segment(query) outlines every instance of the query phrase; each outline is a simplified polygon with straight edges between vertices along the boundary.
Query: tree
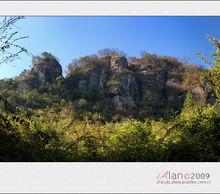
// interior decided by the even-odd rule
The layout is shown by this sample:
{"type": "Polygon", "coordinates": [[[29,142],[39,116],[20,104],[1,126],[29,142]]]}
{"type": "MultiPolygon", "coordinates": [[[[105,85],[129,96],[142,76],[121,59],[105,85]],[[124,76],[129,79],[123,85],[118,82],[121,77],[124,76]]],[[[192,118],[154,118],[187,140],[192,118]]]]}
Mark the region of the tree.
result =
{"type": "Polygon", "coordinates": [[[205,82],[208,87],[214,94],[218,101],[220,101],[220,41],[215,38],[216,37],[211,36],[209,39],[212,44],[214,45],[216,51],[217,52],[212,55],[214,58],[215,59],[213,64],[210,66],[208,70],[205,74],[205,82]]]}
{"type": "Polygon", "coordinates": [[[3,63],[10,62],[18,58],[20,58],[21,53],[25,53],[29,55],[29,53],[26,48],[22,46],[18,43],[20,40],[28,38],[28,36],[18,36],[18,30],[15,28],[17,28],[15,25],[18,21],[24,18],[25,17],[19,16],[13,16],[9,17],[4,17],[0,23],[0,64],[3,63]]]}
{"type": "Polygon", "coordinates": [[[126,57],[126,54],[124,52],[117,49],[112,48],[112,49],[107,48],[105,49],[99,50],[98,53],[99,57],[104,58],[108,57],[117,56],[126,57]]]}
{"type": "Polygon", "coordinates": [[[216,49],[215,61],[214,65],[215,64],[213,68],[212,68],[210,72],[212,77],[211,82],[212,80],[211,86],[217,98],[220,100],[220,41],[215,39],[212,39],[212,43],[213,43],[216,49]]]}
{"type": "Polygon", "coordinates": [[[72,75],[76,69],[78,69],[86,66],[87,65],[95,65],[99,63],[99,60],[97,55],[86,55],[88,56],[81,57],[77,59],[73,59],[71,63],[67,66],[68,75],[72,75]]]}

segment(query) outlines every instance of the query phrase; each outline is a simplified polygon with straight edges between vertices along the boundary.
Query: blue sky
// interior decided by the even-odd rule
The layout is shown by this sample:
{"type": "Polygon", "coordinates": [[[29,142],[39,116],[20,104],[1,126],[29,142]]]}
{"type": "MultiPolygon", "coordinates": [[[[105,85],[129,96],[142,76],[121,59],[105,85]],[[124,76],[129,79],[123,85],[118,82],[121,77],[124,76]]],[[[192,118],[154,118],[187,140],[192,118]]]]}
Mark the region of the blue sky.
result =
{"type": "MultiPolygon", "coordinates": [[[[188,57],[190,63],[197,64],[202,64],[201,60],[194,54],[199,51],[208,56],[211,52],[211,46],[208,42],[207,35],[215,35],[217,39],[220,35],[220,17],[176,17],[172,16],[168,17],[163,16],[159,17],[151,16],[145,16],[141,17],[137,16],[111,17],[107,16],[99,17],[78,17],[74,16],[70,17],[27,17],[17,23],[20,35],[24,36],[28,35],[30,37],[21,42],[32,54],[37,55],[45,51],[50,52],[59,58],[65,72],[66,66],[70,63],[72,59],[82,56],[96,53],[99,50],[105,48],[116,48],[123,51],[129,56],[139,56],[141,51],[145,50],[150,53],[154,53],[160,55],[174,56],[178,58],[188,57]]],[[[31,57],[22,54],[22,59],[9,63],[0,65],[0,79],[6,77],[12,77],[17,75],[25,69],[29,69],[31,64],[31,57]]]]}

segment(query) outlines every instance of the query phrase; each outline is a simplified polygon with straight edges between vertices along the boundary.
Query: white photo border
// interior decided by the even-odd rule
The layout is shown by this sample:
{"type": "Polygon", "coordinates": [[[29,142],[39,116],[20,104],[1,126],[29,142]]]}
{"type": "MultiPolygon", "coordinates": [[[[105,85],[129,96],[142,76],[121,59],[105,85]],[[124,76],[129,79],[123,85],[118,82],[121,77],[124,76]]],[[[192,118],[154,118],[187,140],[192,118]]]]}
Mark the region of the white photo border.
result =
{"type": "Polygon", "coordinates": [[[172,15],[179,16],[187,15],[194,16],[213,16],[220,15],[219,9],[220,5],[220,1],[0,1],[0,15],[14,15],[37,16],[55,16],[59,15],[68,16],[108,16],[142,16],[146,15],[157,16],[168,16],[172,15]]]}

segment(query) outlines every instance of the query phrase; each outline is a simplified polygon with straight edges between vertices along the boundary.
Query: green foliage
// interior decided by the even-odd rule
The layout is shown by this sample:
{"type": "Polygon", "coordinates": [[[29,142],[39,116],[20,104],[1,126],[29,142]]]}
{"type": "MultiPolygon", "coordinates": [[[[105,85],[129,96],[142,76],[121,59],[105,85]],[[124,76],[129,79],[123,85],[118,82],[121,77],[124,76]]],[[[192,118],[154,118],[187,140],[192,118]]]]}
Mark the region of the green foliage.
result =
{"type": "Polygon", "coordinates": [[[73,59],[71,63],[69,64],[67,68],[68,70],[68,75],[73,75],[75,72],[76,71],[80,68],[85,67],[87,66],[88,67],[83,69],[90,69],[90,67],[91,67],[98,64],[99,62],[97,55],[90,55],[88,56],[81,57],[77,59],[73,59]]]}
{"type": "Polygon", "coordinates": [[[202,79],[208,89],[211,90],[214,95],[217,99],[218,102],[220,102],[220,66],[220,41],[216,39],[214,38],[216,37],[211,36],[210,39],[210,41],[213,45],[216,52],[211,55],[214,57],[214,62],[210,64],[210,63],[206,62],[209,66],[210,65],[209,70],[203,73],[203,75],[202,79]]]}
{"type": "Polygon", "coordinates": [[[113,49],[106,48],[98,51],[98,56],[102,58],[111,57],[116,56],[120,56],[125,57],[126,55],[124,52],[117,49],[111,48],[113,49]]]}
{"type": "Polygon", "coordinates": [[[203,109],[199,109],[195,110],[187,115],[187,117],[184,115],[178,118],[174,121],[170,130],[172,130],[171,136],[167,140],[167,142],[169,151],[168,155],[171,161],[220,161],[220,152],[219,145],[220,141],[219,137],[219,133],[220,113],[215,111],[214,107],[210,106],[203,109]]]}
{"type": "Polygon", "coordinates": [[[80,99],[79,102],[79,108],[86,108],[88,105],[87,101],[84,99],[80,99]]]}
{"type": "Polygon", "coordinates": [[[189,90],[186,94],[184,103],[183,107],[186,109],[188,109],[193,106],[194,102],[195,102],[193,96],[192,92],[190,91],[189,90]]]}
{"type": "Polygon", "coordinates": [[[139,121],[125,121],[125,122],[117,124],[113,126],[113,130],[107,142],[109,156],[110,156],[109,160],[112,161],[146,161],[151,160],[152,155],[151,150],[151,145],[150,147],[151,142],[150,137],[151,132],[150,131],[147,124],[139,121]]]}
{"type": "MultiPolygon", "coordinates": [[[[202,109],[195,109],[187,114],[182,114],[174,118],[168,122],[162,120],[158,121],[148,120],[144,121],[132,120],[128,120],[118,123],[108,123],[104,124],[97,122],[80,121],[72,116],[66,109],[59,112],[52,109],[36,112],[29,118],[19,115],[0,113],[0,140],[1,161],[189,161],[220,161],[220,151],[219,146],[220,140],[219,135],[220,113],[217,107],[209,106],[202,109]]],[[[95,120],[100,116],[93,115],[95,120]]]]}

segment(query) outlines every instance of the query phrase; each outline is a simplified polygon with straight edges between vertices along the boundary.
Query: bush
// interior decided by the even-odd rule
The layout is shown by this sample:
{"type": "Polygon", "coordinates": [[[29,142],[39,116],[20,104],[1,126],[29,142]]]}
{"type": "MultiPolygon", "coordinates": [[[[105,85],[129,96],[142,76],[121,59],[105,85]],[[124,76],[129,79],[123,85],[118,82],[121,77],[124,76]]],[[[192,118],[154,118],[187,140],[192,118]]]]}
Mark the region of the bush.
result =
{"type": "Polygon", "coordinates": [[[143,123],[139,121],[133,121],[126,121],[122,123],[116,124],[113,126],[113,130],[108,139],[106,143],[108,148],[107,151],[108,159],[106,160],[115,161],[142,161],[146,160],[150,158],[150,154],[145,154],[151,149],[147,147],[150,143],[150,131],[146,123],[143,123]]]}
{"type": "Polygon", "coordinates": [[[220,114],[213,109],[215,108],[210,106],[201,110],[198,109],[191,112],[191,114],[186,117],[179,117],[173,122],[172,131],[167,141],[169,161],[189,161],[187,162],[194,161],[219,161],[220,157],[219,140],[220,142],[219,133],[220,114]]]}

